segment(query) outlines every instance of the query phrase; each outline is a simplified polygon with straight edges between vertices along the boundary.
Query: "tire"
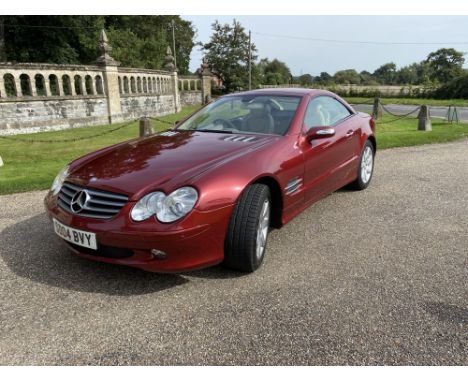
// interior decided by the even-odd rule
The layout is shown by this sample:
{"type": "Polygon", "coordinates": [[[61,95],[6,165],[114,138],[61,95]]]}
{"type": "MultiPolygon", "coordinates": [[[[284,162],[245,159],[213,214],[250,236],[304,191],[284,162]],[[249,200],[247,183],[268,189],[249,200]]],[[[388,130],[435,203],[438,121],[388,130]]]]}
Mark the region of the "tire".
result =
{"type": "Polygon", "coordinates": [[[271,218],[272,207],[270,190],[265,184],[254,184],[245,189],[235,207],[229,224],[225,242],[225,252],[224,265],[229,268],[244,272],[254,272],[263,262],[271,218]]]}
{"type": "Polygon", "coordinates": [[[350,184],[350,187],[356,190],[362,190],[366,189],[369,185],[371,181],[373,173],[374,167],[374,160],[375,156],[374,147],[372,143],[368,140],[367,140],[362,151],[359,163],[358,176],[356,180],[350,184]]]}

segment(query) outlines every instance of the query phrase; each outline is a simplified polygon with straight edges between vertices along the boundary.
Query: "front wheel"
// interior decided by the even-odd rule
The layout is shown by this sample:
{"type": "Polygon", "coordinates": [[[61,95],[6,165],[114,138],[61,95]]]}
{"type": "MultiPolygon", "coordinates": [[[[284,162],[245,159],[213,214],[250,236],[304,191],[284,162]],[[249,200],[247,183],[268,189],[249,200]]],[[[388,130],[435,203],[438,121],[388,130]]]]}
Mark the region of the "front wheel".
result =
{"type": "Polygon", "coordinates": [[[268,234],[270,225],[271,211],[271,198],[268,186],[261,184],[253,184],[244,191],[234,209],[229,225],[225,243],[225,256],[224,263],[227,267],[245,272],[254,272],[261,264],[264,257],[268,234]]]}
{"type": "Polygon", "coordinates": [[[357,178],[352,184],[351,182],[351,187],[357,190],[363,190],[368,187],[372,178],[374,167],[374,156],[375,156],[373,144],[368,140],[365,144],[361,155],[357,178]]]}

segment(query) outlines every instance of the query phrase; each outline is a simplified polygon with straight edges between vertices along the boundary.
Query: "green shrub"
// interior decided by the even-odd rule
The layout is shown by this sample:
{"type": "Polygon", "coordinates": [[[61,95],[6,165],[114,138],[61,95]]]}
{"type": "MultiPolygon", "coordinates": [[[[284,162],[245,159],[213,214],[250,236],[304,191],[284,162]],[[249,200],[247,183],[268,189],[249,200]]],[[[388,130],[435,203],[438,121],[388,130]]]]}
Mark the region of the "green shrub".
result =
{"type": "Polygon", "coordinates": [[[468,99],[468,73],[465,74],[454,79],[450,81],[446,84],[437,89],[433,93],[433,97],[437,99],[468,99]]]}

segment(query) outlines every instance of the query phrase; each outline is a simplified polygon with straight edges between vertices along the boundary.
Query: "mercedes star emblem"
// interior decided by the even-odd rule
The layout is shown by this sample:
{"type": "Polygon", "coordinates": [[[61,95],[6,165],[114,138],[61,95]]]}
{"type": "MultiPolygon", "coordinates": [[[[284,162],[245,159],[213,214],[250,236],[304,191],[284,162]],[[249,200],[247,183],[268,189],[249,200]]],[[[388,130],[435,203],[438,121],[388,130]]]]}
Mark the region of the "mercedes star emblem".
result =
{"type": "Polygon", "coordinates": [[[71,207],[72,212],[76,214],[80,212],[84,209],[87,208],[87,204],[90,199],[90,196],[86,190],[81,190],[76,193],[73,197],[70,204],[70,209],[71,207]]]}

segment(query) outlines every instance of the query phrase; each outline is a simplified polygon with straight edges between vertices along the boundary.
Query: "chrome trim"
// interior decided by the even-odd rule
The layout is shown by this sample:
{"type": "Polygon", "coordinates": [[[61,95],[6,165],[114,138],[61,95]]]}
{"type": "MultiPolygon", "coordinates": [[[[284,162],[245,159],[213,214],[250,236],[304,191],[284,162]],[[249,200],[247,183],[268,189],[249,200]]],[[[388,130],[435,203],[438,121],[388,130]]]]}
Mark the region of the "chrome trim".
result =
{"type": "Polygon", "coordinates": [[[286,195],[290,195],[297,191],[302,185],[302,178],[298,177],[296,177],[290,180],[285,188],[285,191],[286,195]]]}
{"type": "Polygon", "coordinates": [[[70,204],[70,208],[73,213],[77,214],[87,208],[91,197],[88,192],[84,189],[83,190],[76,192],[74,196],[72,198],[70,204]]]}
{"type": "Polygon", "coordinates": [[[69,213],[84,217],[89,217],[99,219],[109,219],[116,215],[127,202],[128,201],[128,197],[124,195],[106,191],[87,188],[69,182],[65,182],[62,187],[58,195],[57,203],[60,208],[69,213]],[[80,205],[74,205],[78,203],[80,205]]]}
{"type": "Polygon", "coordinates": [[[317,135],[330,135],[335,134],[335,129],[333,128],[329,128],[325,129],[318,130],[314,133],[317,135]]]}

